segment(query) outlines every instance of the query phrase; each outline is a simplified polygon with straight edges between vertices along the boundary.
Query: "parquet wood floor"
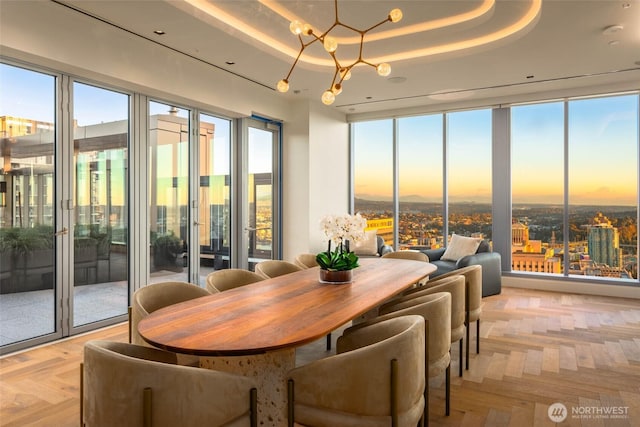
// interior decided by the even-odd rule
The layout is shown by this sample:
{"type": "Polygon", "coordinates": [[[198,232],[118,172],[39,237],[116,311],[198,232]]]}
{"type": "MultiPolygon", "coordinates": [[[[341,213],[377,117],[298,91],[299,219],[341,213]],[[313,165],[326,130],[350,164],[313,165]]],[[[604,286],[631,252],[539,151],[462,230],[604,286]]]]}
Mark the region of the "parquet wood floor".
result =
{"type": "MultiPolygon", "coordinates": [[[[554,403],[562,403],[568,409],[568,417],[558,426],[630,426],[640,426],[640,300],[581,295],[574,295],[503,287],[502,294],[484,299],[481,327],[481,351],[479,355],[472,351],[470,368],[461,379],[457,374],[457,345],[452,349],[451,416],[444,417],[444,380],[431,381],[430,396],[430,426],[511,426],[516,427],[557,425],[548,417],[548,407],[554,403]],[[612,410],[622,412],[615,416],[595,412],[612,410]]],[[[127,325],[116,326],[0,358],[0,425],[8,427],[37,426],[58,427],[79,426],[79,366],[83,343],[90,339],[127,340],[127,325]]],[[[316,345],[322,357],[323,342],[316,345]]],[[[472,339],[475,339],[475,325],[472,325],[472,339]]]]}

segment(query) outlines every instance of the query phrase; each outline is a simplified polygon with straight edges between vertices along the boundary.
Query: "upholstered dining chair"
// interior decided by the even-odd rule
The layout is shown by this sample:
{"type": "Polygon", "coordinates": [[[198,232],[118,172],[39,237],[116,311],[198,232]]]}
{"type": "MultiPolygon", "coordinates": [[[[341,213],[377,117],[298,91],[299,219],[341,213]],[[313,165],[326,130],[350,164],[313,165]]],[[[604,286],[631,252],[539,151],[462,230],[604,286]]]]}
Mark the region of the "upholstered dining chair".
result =
{"type": "MultiPolygon", "coordinates": [[[[461,275],[465,277],[465,306],[466,343],[466,369],[469,370],[470,338],[470,323],[476,321],[476,353],[479,354],[480,348],[480,318],[482,311],[482,265],[471,265],[466,267],[460,268],[450,272],[437,276],[438,280],[457,275],[461,275]]],[[[425,286],[430,286],[431,282],[427,282],[425,286]]]]}
{"type": "Polygon", "coordinates": [[[382,258],[386,258],[405,259],[420,261],[429,262],[429,259],[427,255],[419,251],[415,250],[400,250],[402,251],[388,252],[382,255],[382,258]]]}
{"type": "Polygon", "coordinates": [[[426,396],[425,369],[425,323],[422,317],[416,315],[400,317],[380,322],[339,337],[337,344],[337,354],[310,363],[289,371],[288,390],[288,425],[293,426],[294,422],[307,426],[346,426],[371,427],[376,426],[415,427],[426,416],[425,401],[426,396]]]}
{"type": "Polygon", "coordinates": [[[297,265],[287,261],[283,260],[266,260],[260,262],[256,264],[254,271],[266,279],[275,277],[291,273],[302,270],[302,268],[297,265]]]}
{"type": "MultiPolygon", "coordinates": [[[[382,255],[382,258],[402,259],[413,260],[418,261],[429,262],[429,259],[427,255],[419,251],[415,250],[399,250],[401,251],[389,252],[382,255]]],[[[415,284],[420,285],[425,284],[428,278],[426,278],[415,284]]]]}
{"type": "Polygon", "coordinates": [[[316,254],[310,253],[303,253],[298,255],[297,255],[294,261],[295,264],[304,269],[306,268],[310,268],[318,266],[316,259],[316,254]]]}
{"type": "Polygon", "coordinates": [[[265,279],[263,276],[248,270],[233,268],[228,269],[216,270],[207,275],[206,280],[206,286],[208,291],[213,294],[260,281],[265,279]]]}
{"type": "Polygon", "coordinates": [[[84,360],[81,366],[81,426],[93,427],[184,426],[256,426],[256,409],[257,389],[254,379],[229,373],[177,365],[175,354],[157,349],[118,342],[95,340],[86,342],[84,348],[84,360]]]}
{"type": "MultiPolygon", "coordinates": [[[[366,322],[352,326],[343,332],[344,336],[375,323],[392,318],[408,315],[420,315],[426,320],[426,329],[429,333],[427,339],[428,344],[426,377],[425,382],[428,388],[428,378],[434,378],[445,372],[445,414],[450,415],[450,374],[451,320],[451,294],[447,292],[441,292],[433,294],[421,296],[393,304],[389,304],[380,308],[379,316],[366,322]]],[[[428,413],[428,393],[426,393],[425,412],[428,413]]],[[[425,424],[428,424],[428,418],[424,418],[425,424]]]]}
{"type": "Polygon", "coordinates": [[[381,310],[386,310],[386,306],[393,305],[402,302],[421,296],[428,295],[439,292],[448,292],[452,295],[451,302],[451,343],[459,342],[459,376],[463,376],[463,341],[465,332],[466,306],[465,300],[466,296],[465,280],[464,276],[454,275],[429,281],[427,285],[413,289],[411,293],[392,300],[381,307],[381,310]]]}
{"type": "MultiPolygon", "coordinates": [[[[185,282],[161,282],[148,285],[135,291],[133,295],[131,309],[131,315],[129,324],[130,342],[134,344],[151,347],[138,333],[138,325],[140,321],[151,313],[157,310],[175,304],[204,296],[211,295],[207,290],[196,285],[185,282]]],[[[184,355],[179,355],[179,364],[194,365],[198,363],[198,358],[194,356],[184,355]]]]}

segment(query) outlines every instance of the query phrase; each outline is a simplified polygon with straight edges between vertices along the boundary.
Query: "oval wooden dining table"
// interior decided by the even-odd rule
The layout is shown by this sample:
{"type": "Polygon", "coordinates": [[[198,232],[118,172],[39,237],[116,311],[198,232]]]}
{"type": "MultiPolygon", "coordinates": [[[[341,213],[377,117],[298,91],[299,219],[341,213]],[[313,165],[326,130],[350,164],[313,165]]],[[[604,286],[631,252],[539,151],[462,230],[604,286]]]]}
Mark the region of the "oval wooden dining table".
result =
{"type": "Polygon", "coordinates": [[[385,301],[426,278],[436,270],[436,266],[425,262],[401,259],[366,258],[360,260],[360,266],[353,271],[353,283],[339,285],[320,283],[318,279],[318,268],[311,268],[177,304],[155,311],[139,323],[138,332],[151,345],[174,352],[201,356],[200,367],[238,373],[255,377],[258,381],[258,414],[260,425],[286,426],[286,374],[295,366],[295,348],[314,341],[375,308],[385,301]]]}

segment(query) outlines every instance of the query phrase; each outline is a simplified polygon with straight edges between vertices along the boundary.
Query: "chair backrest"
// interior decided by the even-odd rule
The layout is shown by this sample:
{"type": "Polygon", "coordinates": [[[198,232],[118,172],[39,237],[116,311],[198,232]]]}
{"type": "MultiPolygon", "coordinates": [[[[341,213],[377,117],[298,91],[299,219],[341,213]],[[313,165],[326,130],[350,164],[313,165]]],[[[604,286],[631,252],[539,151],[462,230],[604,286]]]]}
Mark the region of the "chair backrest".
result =
{"type": "Polygon", "coordinates": [[[293,381],[294,407],[294,420],[304,425],[358,426],[389,425],[390,418],[395,418],[399,421],[397,425],[416,425],[424,412],[425,368],[425,337],[424,320],[419,316],[404,316],[371,325],[339,338],[337,344],[338,354],[313,362],[290,371],[289,377],[293,381]],[[389,382],[396,367],[395,386],[396,403],[391,403],[394,392],[389,382]],[[391,412],[395,405],[397,413],[391,412]]]}
{"type": "Polygon", "coordinates": [[[415,250],[400,250],[402,251],[389,252],[382,255],[382,258],[386,258],[403,259],[421,261],[425,262],[429,262],[429,259],[427,255],[419,251],[415,250]]]}
{"type": "Polygon", "coordinates": [[[147,425],[143,421],[145,398],[150,405],[149,425],[159,426],[200,425],[232,426],[250,425],[251,416],[255,416],[255,405],[251,402],[255,395],[255,381],[248,377],[204,369],[175,365],[175,354],[151,348],[116,342],[94,340],[86,343],[84,347],[82,413],[84,422],[87,426],[98,427],[116,426],[123,427],[147,425]]]}
{"type": "Polygon", "coordinates": [[[266,260],[258,263],[255,267],[255,271],[260,275],[265,278],[271,278],[295,272],[302,270],[302,268],[290,262],[282,260],[266,260]]]}
{"type": "MultiPolygon", "coordinates": [[[[464,276],[458,275],[443,277],[428,281],[426,285],[412,289],[412,292],[389,303],[390,304],[395,304],[408,301],[413,298],[440,292],[447,292],[451,294],[451,341],[454,342],[462,338],[465,328],[466,293],[464,276]]],[[[384,304],[381,308],[385,307],[384,304]]]]}
{"type": "Polygon", "coordinates": [[[472,322],[479,318],[482,310],[482,265],[471,265],[457,269],[439,276],[437,276],[437,279],[445,278],[455,275],[461,275],[465,277],[466,297],[466,309],[469,314],[469,321],[472,322]]]}
{"type": "Polygon", "coordinates": [[[451,295],[447,292],[440,292],[421,296],[391,305],[379,308],[380,318],[383,319],[407,315],[419,315],[423,317],[428,324],[429,371],[428,375],[430,378],[444,372],[450,361],[450,357],[449,353],[451,344],[451,295]]]}
{"type": "Polygon", "coordinates": [[[318,266],[316,259],[316,254],[310,253],[303,253],[298,255],[297,255],[294,261],[295,264],[304,269],[306,268],[310,268],[318,266]]]}
{"type": "Polygon", "coordinates": [[[186,282],[160,282],[143,287],[134,292],[132,301],[131,312],[131,339],[132,343],[142,345],[148,345],[139,334],[137,328],[139,321],[158,309],[199,297],[210,295],[207,290],[186,282]]]}
{"type": "Polygon", "coordinates": [[[206,278],[206,283],[207,289],[211,294],[216,293],[264,280],[264,277],[248,270],[231,268],[233,269],[228,269],[216,270],[208,274],[206,278]]]}

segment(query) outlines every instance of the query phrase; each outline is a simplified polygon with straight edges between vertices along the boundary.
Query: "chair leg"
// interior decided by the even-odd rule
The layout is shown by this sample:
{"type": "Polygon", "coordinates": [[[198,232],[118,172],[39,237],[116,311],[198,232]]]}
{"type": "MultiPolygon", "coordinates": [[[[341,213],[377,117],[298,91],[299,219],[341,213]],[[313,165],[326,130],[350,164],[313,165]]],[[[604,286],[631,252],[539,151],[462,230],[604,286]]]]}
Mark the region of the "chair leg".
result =
{"type": "Polygon", "coordinates": [[[326,335],[326,350],[329,351],[331,350],[332,346],[332,340],[331,333],[330,333],[326,335]]]}
{"type": "Polygon", "coordinates": [[[287,427],[293,427],[294,425],[294,381],[290,378],[287,383],[287,399],[288,403],[287,410],[287,427]]]}
{"type": "Polygon", "coordinates": [[[463,375],[463,336],[459,341],[459,376],[462,377],[463,375]]]}
{"type": "Polygon", "coordinates": [[[477,322],[476,320],[477,327],[476,346],[476,351],[478,355],[480,351],[480,319],[478,318],[477,322]]]}
{"type": "Polygon", "coordinates": [[[80,388],[79,386],[80,394],[80,424],[78,424],[82,427],[84,426],[83,417],[83,406],[84,384],[84,366],[82,362],[80,364],[80,388]]]}
{"type": "Polygon", "coordinates": [[[469,322],[468,313],[467,315],[465,324],[466,330],[466,370],[469,370],[469,366],[470,340],[470,326],[469,322]]]}
{"type": "Polygon", "coordinates": [[[250,427],[257,427],[257,389],[253,387],[250,391],[250,427]]]}
{"type": "Polygon", "coordinates": [[[391,427],[398,427],[398,364],[397,359],[392,359],[390,363],[390,401],[391,423],[391,427]]]}
{"type": "Polygon", "coordinates": [[[448,416],[450,415],[450,364],[449,364],[446,369],[445,374],[445,394],[446,392],[445,401],[445,415],[448,416]]]}
{"type": "Polygon", "coordinates": [[[149,386],[143,389],[143,427],[152,427],[152,390],[149,386]]]}

